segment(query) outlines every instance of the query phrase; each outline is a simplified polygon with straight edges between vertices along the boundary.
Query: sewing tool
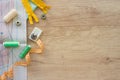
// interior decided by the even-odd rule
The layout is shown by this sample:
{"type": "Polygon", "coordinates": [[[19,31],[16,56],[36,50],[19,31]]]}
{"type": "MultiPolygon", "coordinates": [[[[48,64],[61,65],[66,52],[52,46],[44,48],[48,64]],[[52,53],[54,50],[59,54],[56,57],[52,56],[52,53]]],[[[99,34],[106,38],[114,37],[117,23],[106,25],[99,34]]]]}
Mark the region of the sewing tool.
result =
{"type": "Polygon", "coordinates": [[[12,9],[11,11],[6,14],[3,18],[3,19],[7,24],[9,22],[18,15],[18,11],[17,13],[16,9],[12,9]]]}
{"type": "MultiPolygon", "coordinates": [[[[39,22],[38,18],[34,13],[30,4],[29,0],[22,0],[22,3],[28,15],[28,17],[30,24],[33,24],[33,19],[37,22],[39,22]]],[[[50,8],[51,7],[46,4],[41,0],[31,0],[31,2],[32,2],[42,10],[44,14],[48,14],[47,13],[50,8]]]]}
{"type": "Polygon", "coordinates": [[[23,59],[31,49],[31,46],[29,45],[27,45],[24,49],[19,55],[20,58],[23,59]]]}
{"type": "Polygon", "coordinates": [[[49,9],[52,8],[46,4],[41,0],[32,0],[32,2],[38,6],[43,12],[45,14],[47,14],[49,9]]]}
{"type": "Polygon", "coordinates": [[[4,47],[17,47],[21,44],[19,42],[15,41],[9,41],[7,42],[3,42],[4,47]]]}
{"type": "Polygon", "coordinates": [[[46,18],[46,14],[42,14],[41,17],[42,20],[46,20],[47,16],[46,18]]]}
{"type": "Polygon", "coordinates": [[[21,26],[22,22],[21,19],[17,18],[13,21],[15,21],[15,25],[17,26],[21,26]]]}
{"type": "Polygon", "coordinates": [[[35,27],[29,37],[29,39],[33,41],[37,41],[42,32],[42,30],[36,27],[35,27]]]}
{"type": "Polygon", "coordinates": [[[34,13],[31,6],[30,5],[29,1],[27,0],[22,0],[23,5],[28,15],[28,18],[30,22],[30,24],[33,24],[33,22],[32,18],[35,19],[36,22],[39,22],[38,18],[34,13]]]}
{"type": "Polygon", "coordinates": [[[24,9],[22,3],[21,5],[21,0],[0,0],[0,18],[1,16],[0,23],[1,26],[0,31],[0,46],[1,44],[0,49],[0,80],[17,80],[19,79],[26,80],[28,80],[24,78],[27,78],[27,73],[25,73],[24,68],[23,70],[21,69],[22,74],[26,74],[25,76],[19,77],[19,73],[17,73],[13,75],[13,69],[11,69],[17,61],[21,61],[21,59],[19,59],[19,54],[20,52],[23,48],[27,41],[26,34],[27,33],[26,26],[26,19],[27,21],[26,13],[24,9]],[[12,46],[8,47],[6,45],[6,48],[3,44],[3,42],[11,42],[11,41],[15,42],[16,41],[24,45],[20,46],[22,45],[18,46],[20,47],[10,47],[12,46]],[[23,24],[19,27],[17,27],[16,23],[15,25],[16,19],[14,18],[20,18],[20,20],[22,23],[23,24]],[[17,76],[17,79],[14,79],[13,78],[13,76],[17,76]],[[8,24],[5,23],[10,23],[8,24]]]}
{"type": "MultiPolygon", "coordinates": [[[[42,31],[38,30],[39,28],[35,30],[35,33],[31,35],[31,39],[40,47],[36,48],[32,48],[32,50],[30,45],[27,45],[25,48],[26,42],[26,21],[27,17],[26,14],[23,9],[23,5],[21,4],[21,0],[0,0],[1,11],[0,9],[1,14],[0,17],[2,17],[0,25],[1,25],[0,33],[0,37],[4,42],[3,43],[1,42],[2,45],[0,49],[0,59],[5,61],[0,61],[1,65],[0,63],[1,70],[0,68],[0,80],[27,80],[27,70],[26,66],[28,66],[32,60],[30,58],[30,54],[38,53],[42,53],[44,49],[44,46],[42,42],[39,38],[39,37],[42,32],[42,31]],[[7,23],[11,21],[12,22],[8,25],[4,24],[5,21],[7,23]],[[10,11],[9,13],[9,9],[13,9],[10,11]],[[26,59],[22,60],[20,60],[24,58],[26,59]],[[14,19],[14,18],[18,18],[19,19],[14,19]],[[10,41],[6,41],[7,40],[12,40],[10,41]],[[20,43],[22,44],[24,45],[20,45],[20,43]],[[22,51],[21,53],[18,51],[22,51]],[[19,48],[17,48],[14,47],[18,47],[19,48]],[[21,27],[16,27],[19,26],[21,27]],[[12,41],[15,40],[17,41],[12,41]],[[8,48],[10,49],[5,49],[8,48]],[[15,49],[14,49],[12,48],[16,48],[15,49]],[[13,18],[13,22],[12,20],[13,18]],[[8,15],[5,15],[6,14],[8,15]]],[[[33,7],[32,8],[33,11],[37,6],[41,6],[41,10],[45,13],[47,12],[47,6],[38,3],[38,5],[33,7]],[[43,6],[43,10],[42,8],[43,6]]],[[[29,23],[33,23],[32,20],[33,17],[37,23],[38,21],[38,20],[36,16],[32,11],[30,15],[28,14],[29,21],[32,21],[29,23]]],[[[37,0],[33,0],[33,2],[37,2],[37,0]]],[[[28,1],[30,0],[27,0],[28,1]]],[[[29,14],[29,11],[28,12],[29,14]]]]}

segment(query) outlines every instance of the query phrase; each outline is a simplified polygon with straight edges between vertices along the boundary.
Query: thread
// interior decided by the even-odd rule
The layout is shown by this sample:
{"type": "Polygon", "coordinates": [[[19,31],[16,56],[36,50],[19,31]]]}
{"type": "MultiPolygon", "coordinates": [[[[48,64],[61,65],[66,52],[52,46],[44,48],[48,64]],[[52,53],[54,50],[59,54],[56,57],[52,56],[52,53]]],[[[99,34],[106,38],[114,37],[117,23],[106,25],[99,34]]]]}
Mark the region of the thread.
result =
{"type": "Polygon", "coordinates": [[[3,18],[3,19],[7,24],[9,22],[19,14],[17,13],[16,9],[12,9],[11,11],[6,14],[3,18]]]}
{"type": "Polygon", "coordinates": [[[3,42],[4,47],[17,47],[21,44],[19,42],[13,41],[9,41],[7,42],[3,42]]]}
{"type": "Polygon", "coordinates": [[[25,58],[25,57],[30,50],[31,50],[31,46],[29,45],[27,45],[19,55],[19,56],[21,59],[25,58]]]}

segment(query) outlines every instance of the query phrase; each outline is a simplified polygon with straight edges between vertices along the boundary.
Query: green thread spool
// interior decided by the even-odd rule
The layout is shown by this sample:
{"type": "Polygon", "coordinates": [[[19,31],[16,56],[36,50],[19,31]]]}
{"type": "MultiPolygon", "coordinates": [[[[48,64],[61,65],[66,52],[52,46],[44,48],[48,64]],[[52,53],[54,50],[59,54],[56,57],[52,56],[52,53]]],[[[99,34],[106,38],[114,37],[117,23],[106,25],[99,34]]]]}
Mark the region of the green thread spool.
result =
{"type": "Polygon", "coordinates": [[[20,58],[23,59],[31,49],[31,46],[29,45],[27,45],[19,55],[20,58]]]}
{"type": "Polygon", "coordinates": [[[4,47],[17,47],[21,44],[19,42],[15,41],[9,41],[7,42],[3,42],[4,47]]]}

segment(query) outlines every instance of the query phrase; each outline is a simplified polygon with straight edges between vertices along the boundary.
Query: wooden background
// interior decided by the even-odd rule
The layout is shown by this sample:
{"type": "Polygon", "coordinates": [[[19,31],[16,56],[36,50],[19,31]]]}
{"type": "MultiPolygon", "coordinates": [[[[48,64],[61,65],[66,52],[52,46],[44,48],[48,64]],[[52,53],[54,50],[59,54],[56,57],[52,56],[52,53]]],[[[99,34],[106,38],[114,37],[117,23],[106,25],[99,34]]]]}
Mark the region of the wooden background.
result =
{"type": "MultiPolygon", "coordinates": [[[[41,12],[38,8],[35,12],[39,18],[40,22],[33,25],[28,24],[28,36],[32,30],[35,26],[41,28],[43,31],[41,38],[45,45],[45,49],[44,53],[40,54],[36,54],[32,55],[32,62],[30,66],[28,68],[28,80],[120,80],[120,0],[45,0],[46,3],[52,6],[52,8],[49,12],[47,16],[47,20],[46,21],[40,20],[41,12]]],[[[28,43],[35,47],[37,46],[34,43],[29,40],[28,39],[28,43]]]]}

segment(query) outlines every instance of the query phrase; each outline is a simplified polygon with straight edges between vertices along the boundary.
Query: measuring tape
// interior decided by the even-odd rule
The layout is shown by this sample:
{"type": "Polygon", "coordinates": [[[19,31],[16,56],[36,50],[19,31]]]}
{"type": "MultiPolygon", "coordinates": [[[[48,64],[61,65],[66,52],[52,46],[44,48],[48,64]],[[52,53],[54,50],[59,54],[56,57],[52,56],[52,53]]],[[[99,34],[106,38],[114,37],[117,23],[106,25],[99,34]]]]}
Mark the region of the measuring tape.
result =
{"type": "MultiPolygon", "coordinates": [[[[21,61],[17,62],[14,64],[12,66],[9,70],[5,72],[0,76],[0,80],[5,80],[14,78],[13,77],[13,75],[17,73],[17,70],[19,73],[18,68],[19,70],[21,65],[22,66],[22,70],[21,71],[24,69],[23,66],[28,66],[30,64],[31,60],[30,54],[34,54],[35,53],[39,54],[43,52],[44,48],[44,46],[43,42],[39,39],[38,40],[38,35],[39,37],[41,33],[39,30],[37,33],[31,34],[31,37],[30,37],[32,41],[33,41],[40,47],[36,49],[37,48],[32,48],[28,46],[26,46],[23,53],[21,51],[21,55],[23,55],[19,58],[24,58],[25,56],[25,61],[21,61]],[[15,67],[15,71],[14,69],[15,67]]],[[[33,24],[33,19],[37,22],[39,22],[38,18],[34,13],[31,6],[30,5],[29,0],[21,0],[24,7],[28,15],[28,17],[30,24],[33,24]]],[[[41,0],[31,0],[33,3],[37,5],[37,7],[38,7],[42,10],[44,14],[46,14],[50,8],[51,7],[46,4],[41,0]]],[[[10,12],[4,17],[4,21],[8,23],[9,22],[19,14],[15,11],[17,10],[13,10],[10,12]]],[[[8,42],[4,42],[3,46],[4,45],[6,47],[18,47],[20,44],[17,42],[13,42],[12,44],[15,44],[13,45],[8,45],[11,44],[11,42],[10,43],[8,42]]],[[[16,23],[17,26],[21,25],[21,23],[18,23],[20,21],[17,21],[17,25],[16,23]]],[[[15,75],[14,79],[17,80],[16,76],[15,75]]],[[[38,30],[37,28],[35,31],[38,30]]],[[[25,72],[27,72],[26,70],[25,72]]],[[[22,80],[24,80],[23,78],[22,80]]]]}
{"type": "Polygon", "coordinates": [[[44,48],[44,44],[43,43],[40,39],[37,41],[36,42],[39,47],[40,48],[34,49],[36,48],[32,48],[25,57],[25,61],[20,61],[15,63],[15,66],[28,66],[29,65],[31,61],[30,54],[35,54],[35,53],[39,54],[43,52],[44,48]]]}
{"type": "Polygon", "coordinates": [[[27,46],[26,47],[23,51],[24,52],[20,53],[20,58],[24,58],[25,56],[25,62],[22,61],[18,62],[15,63],[15,66],[28,66],[30,63],[31,62],[30,55],[31,54],[37,53],[38,54],[42,53],[44,49],[44,44],[43,43],[39,38],[42,32],[42,30],[36,27],[35,27],[31,33],[29,37],[29,39],[33,41],[37,44],[39,48],[35,49],[37,48],[32,48],[31,50],[31,47],[29,45],[27,46]]]}
{"type": "Polygon", "coordinates": [[[39,53],[39,54],[43,52],[44,48],[44,44],[43,43],[40,39],[36,41],[36,42],[39,47],[39,48],[36,49],[32,48],[25,57],[25,61],[20,61],[15,63],[12,68],[11,68],[6,72],[2,73],[4,74],[0,76],[0,80],[7,80],[7,78],[11,78],[12,80],[13,76],[13,68],[17,66],[28,66],[30,64],[31,60],[30,54],[34,54],[32,53],[36,54],[34,53],[39,53]]]}
{"type": "MultiPolygon", "coordinates": [[[[32,7],[30,5],[29,0],[22,0],[22,3],[28,15],[28,17],[30,24],[33,24],[33,19],[37,22],[39,22],[38,18],[34,13],[32,10],[32,7]]],[[[42,10],[44,14],[46,14],[50,8],[51,7],[46,4],[41,0],[30,0],[35,4],[42,10]]]]}
{"type": "MultiPolygon", "coordinates": [[[[8,78],[12,79],[14,74],[20,70],[22,70],[23,72],[23,69],[25,73],[24,67],[28,66],[30,64],[31,60],[30,54],[39,54],[43,52],[44,48],[44,44],[43,43],[39,38],[40,34],[41,36],[42,30],[38,29],[40,28],[35,27],[31,34],[30,33],[29,39],[30,39],[35,42],[38,46],[38,48],[31,48],[31,46],[29,45],[26,46],[20,54],[19,56],[21,59],[25,58],[25,61],[19,61],[14,64],[13,65],[8,71],[3,73],[4,74],[0,76],[0,80],[7,80],[7,78],[8,78]],[[18,69],[20,69],[16,71],[16,68],[18,69]],[[35,34],[34,35],[34,36],[31,35],[35,34]],[[15,70],[12,69],[14,69],[15,67],[15,70]],[[20,68],[17,68],[18,67],[20,68]]],[[[15,41],[11,41],[13,42],[4,42],[3,44],[6,48],[9,47],[14,47],[12,48],[16,47],[19,47],[20,45],[20,43],[15,41]]],[[[16,75],[14,78],[16,80],[17,80],[16,77],[19,77],[17,76],[21,75],[23,74],[20,74],[22,72],[20,72],[19,75],[16,75]]],[[[24,76],[23,78],[25,78],[24,76]]]]}

